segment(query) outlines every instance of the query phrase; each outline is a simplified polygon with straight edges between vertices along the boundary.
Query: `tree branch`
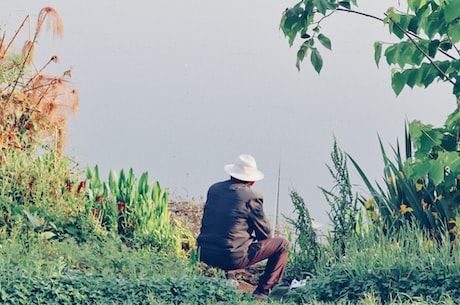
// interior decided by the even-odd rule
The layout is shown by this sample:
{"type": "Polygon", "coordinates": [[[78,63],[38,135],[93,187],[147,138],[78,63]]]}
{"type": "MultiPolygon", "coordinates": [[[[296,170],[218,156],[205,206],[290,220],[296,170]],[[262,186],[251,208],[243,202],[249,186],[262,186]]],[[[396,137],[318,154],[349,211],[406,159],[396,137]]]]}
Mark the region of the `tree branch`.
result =
{"type": "MultiPolygon", "coordinates": [[[[417,39],[421,39],[419,36],[402,28],[399,24],[395,22],[385,13],[384,15],[389,18],[392,23],[400,30],[404,33],[404,34],[424,56],[437,71],[447,80],[452,84],[455,85],[455,82],[439,68],[430,56],[422,49],[420,47],[417,43],[411,36],[411,35],[417,38],[417,39]]],[[[365,13],[349,9],[338,8],[335,10],[339,11],[351,13],[374,19],[380,21],[384,23],[384,19],[365,13]]],[[[455,58],[450,55],[446,52],[442,50],[438,50],[442,53],[454,61],[455,58]]]]}

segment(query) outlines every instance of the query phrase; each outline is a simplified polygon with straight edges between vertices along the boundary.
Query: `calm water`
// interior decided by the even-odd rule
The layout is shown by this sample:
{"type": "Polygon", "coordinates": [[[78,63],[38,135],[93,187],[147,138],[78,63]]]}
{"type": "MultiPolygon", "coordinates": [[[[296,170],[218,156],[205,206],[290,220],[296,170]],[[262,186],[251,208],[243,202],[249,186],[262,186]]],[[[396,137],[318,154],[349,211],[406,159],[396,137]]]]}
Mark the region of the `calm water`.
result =
{"type": "MultiPolygon", "coordinates": [[[[152,180],[157,180],[175,196],[198,201],[203,199],[210,184],[227,178],[222,167],[241,153],[251,153],[267,177],[253,187],[265,196],[267,214],[273,217],[277,195],[278,170],[281,165],[279,200],[281,214],[291,215],[292,209],[288,190],[295,189],[303,196],[313,218],[327,223],[327,205],[318,186],[332,188],[332,180],[325,165],[330,163],[334,134],[341,148],[353,156],[373,180],[381,181],[382,167],[377,135],[381,136],[384,143],[395,145],[397,137],[402,139],[405,119],[418,119],[438,126],[454,108],[455,102],[447,86],[436,85],[426,90],[404,90],[400,97],[395,97],[389,82],[389,69],[382,61],[380,71],[373,61],[373,41],[390,39],[385,28],[374,21],[338,14],[334,22],[324,23],[323,27],[333,44],[333,52],[321,50],[325,65],[319,77],[306,60],[300,72],[295,69],[296,47],[290,48],[278,27],[282,11],[295,3],[290,1],[236,0],[231,3],[213,0],[193,1],[127,1],[116,0],[50,1],[28,0],[19,2],[5,1],[0,5],[0,21],[5,24],[8,38],[27,12],[34,18],[42,6],[49,5],[58,9],[64,23],[65,35],[63,40],[53,40],[49,33],[41,34],[36,54],[37,62],[45,63],[54,53],[60,57],[60,64],[49,68],[50,73],[61,73],[69,67],[73,68],[73,84],[80,93],[80,111],[69,123],[68,153],[77,157],[81,167],[99,165],[101,173],[133,167],[138,175],[147,170],[152,180]],[[218,13],[225,7],[225,14],[218,13]]],[[[371,3],[360,7],[363,11],[381,14],[384,10],[371,3]]],[[[351,181],[356,184],[356,191],[365,191],[353,172],[351,181]]]]}

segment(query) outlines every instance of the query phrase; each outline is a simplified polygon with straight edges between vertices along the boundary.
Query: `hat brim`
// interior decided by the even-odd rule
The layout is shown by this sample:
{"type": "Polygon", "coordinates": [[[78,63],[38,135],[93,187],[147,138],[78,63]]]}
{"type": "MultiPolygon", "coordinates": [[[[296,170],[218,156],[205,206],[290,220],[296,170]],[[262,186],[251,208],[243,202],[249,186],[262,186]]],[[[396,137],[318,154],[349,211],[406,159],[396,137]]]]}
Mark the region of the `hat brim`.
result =
{"type": "Polygon", "coordinates": [[[249,173],[245,172],[242,171],[240,167],[236,166],[233,164],[229,164],[224,166],[224,170],[231,176],[239,180],[248,182],[255,181],[259,181],[263,179],[264,175],[261,171],[256,169],[249,173]]]}

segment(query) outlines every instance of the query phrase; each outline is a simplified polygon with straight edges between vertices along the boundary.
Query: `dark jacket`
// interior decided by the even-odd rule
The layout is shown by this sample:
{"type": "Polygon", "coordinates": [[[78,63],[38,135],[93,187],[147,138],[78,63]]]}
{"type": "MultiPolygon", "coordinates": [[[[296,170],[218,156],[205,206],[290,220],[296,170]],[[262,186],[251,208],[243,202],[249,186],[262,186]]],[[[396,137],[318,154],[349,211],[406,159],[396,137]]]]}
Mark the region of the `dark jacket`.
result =
{"type": "Polygon", "coordinates": [[[270,224],[263,211],[263,197],[259,194],[255,192],[244,182],[232,178],[232,179],[214,184],[209,189],[203,215],[201,230],[197,240],[201,260],[211,265],[227,270],[236,268],[248,253],[248,248],[254,241],[268,239],[271,234],[270,224]]]}

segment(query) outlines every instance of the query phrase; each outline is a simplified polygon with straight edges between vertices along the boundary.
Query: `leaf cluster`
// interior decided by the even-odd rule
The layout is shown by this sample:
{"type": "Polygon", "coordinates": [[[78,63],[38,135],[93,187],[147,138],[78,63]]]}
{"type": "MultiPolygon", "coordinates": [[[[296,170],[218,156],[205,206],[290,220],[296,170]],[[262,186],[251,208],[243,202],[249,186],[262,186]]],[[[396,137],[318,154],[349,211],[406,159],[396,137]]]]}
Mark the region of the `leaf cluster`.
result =
{"type": "Polygon", "coordinates": [[[394,67],[391,74],[393,91],[398,95],[406,85],[411,88],[415,86],[427,87],[436,80],[450,83],[453,88],[453,93],[458,99],[460,95],[460,85],[457,81],[460,77],[459,49],[456,44],[460,41],[460,6],[457,1],[417,0],[407,0],[407,10],[402,14],[403,9],[389,7],[386,13],[381,16],[374,16],[356,10],[357,1],[315,0],[302,0],[293,7],[286,10],[283,14],[280,27],[288,38],[291,47],[298,36],[305,40],[299,47],[296,65],[298,69],[308,52],[311,51],[311,62],[315,70],[319,73],[323,65],[322,59],[315,45],[315,40],[319,40],[329,50],[332,42],[323,34],[320,23],[327,18],[332,18],[335,13],[346,12],[374,19],[387,25],[389,30],[399,41],[388,44],[384,50],[384,43],[380,41],[374,43],[374,58],[377,65],[379,65],[382,55],[385,56],[387,64],[394,67]]]}

